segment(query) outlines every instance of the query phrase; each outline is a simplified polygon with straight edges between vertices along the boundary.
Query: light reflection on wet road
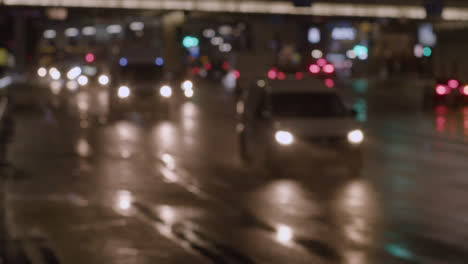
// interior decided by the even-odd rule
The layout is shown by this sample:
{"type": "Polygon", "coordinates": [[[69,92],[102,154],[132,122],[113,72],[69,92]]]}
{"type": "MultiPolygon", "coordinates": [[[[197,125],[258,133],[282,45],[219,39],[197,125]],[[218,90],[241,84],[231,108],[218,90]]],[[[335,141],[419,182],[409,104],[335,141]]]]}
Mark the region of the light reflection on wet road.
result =
{"type": "Polygon", "coordinates": [[[366,116],[368,134],[362,175],[356,177],[334,165],[311,167],[309,171],[283,179],[275,179],[266,174],[250,171],[243,167],[238,159],[233,101],[214,85],[208,83],[195,102],[185,102],[174,108],[169,119],[147,119],[131,114],[124,120],[110,120],[106,112],[105,91],[81,91],[72,96],[65,96],[66,102],[61,109],[52,111],[54,123],[41,112],[21,112],[16,115],[18,124],[15,144],[11,145],[10,159],[15,167],[8,186],[9,223],[14,236],[20,239],[41,238],[47,243],[61,263],[345,263],[461,263],[468,258],[468,249],[464,243],[468,238],[465,196],[467,185],[467,110],[454,111],[440,108],[430,113],[372,115],[371,108],[366,116]]]}

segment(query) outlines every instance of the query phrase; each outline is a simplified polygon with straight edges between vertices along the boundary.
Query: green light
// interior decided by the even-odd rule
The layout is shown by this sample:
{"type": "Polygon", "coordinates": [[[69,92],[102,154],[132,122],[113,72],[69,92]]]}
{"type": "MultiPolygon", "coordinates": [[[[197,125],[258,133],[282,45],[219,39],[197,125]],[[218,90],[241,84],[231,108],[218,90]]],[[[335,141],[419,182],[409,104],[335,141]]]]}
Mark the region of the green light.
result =
{"type": "Polygon", "coordinates": [[[385,246],[385,250],[392,255],[399,258],[407,260],[411,260],[413,258],[413,254],[407,249],[400,245],[396,244],[388,244],[385,246]]]}
{"type": "Polygon", "coordinates": [[[198,38],[190,36],[185,36],[182,43],[185,48],[189,48],[198,46],[199,45],[199,41],[198,38]]]}
{"type": "Polygon", "coordinates": [[[429,47],[424,47],[423,51],[423,55],[426,57],[430,57],[432,54],[432,49],[429,47]]]}
{"type": "Polygon", "coordinates": [[[359,57],[359,56],[364,54],[368,54],[368,48],[366,46],[360,45],[356,45],[353,49],[353,50],[357,57],[359,57]]]}

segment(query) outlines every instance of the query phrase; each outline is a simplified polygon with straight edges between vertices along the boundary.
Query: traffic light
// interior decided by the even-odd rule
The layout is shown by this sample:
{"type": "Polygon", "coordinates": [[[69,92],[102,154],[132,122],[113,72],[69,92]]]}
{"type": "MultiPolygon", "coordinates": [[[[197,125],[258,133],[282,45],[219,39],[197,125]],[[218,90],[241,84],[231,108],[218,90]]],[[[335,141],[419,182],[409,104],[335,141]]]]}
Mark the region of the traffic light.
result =
{"type": "Polygon", "coordinates": [[[185,48],[189,48],[198,46],[199,44],[199,39],[195,37],[191,36],[185,36],[182,43],[185,48]]]}

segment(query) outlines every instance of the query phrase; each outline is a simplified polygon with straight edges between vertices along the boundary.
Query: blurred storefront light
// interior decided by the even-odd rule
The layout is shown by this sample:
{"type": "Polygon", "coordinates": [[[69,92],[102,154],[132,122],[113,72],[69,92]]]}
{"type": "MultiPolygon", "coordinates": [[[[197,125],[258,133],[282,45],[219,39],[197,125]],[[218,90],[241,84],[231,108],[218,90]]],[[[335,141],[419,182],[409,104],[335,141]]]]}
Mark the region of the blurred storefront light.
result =
{"type": "Polygon", "coordinates": [[[355,40],[356,38],[357,31],[355,28],[351,27],[336,27],[332,29],[331,35],[332,39],[337,40],[355,40]]]}
{"type": "Polygon", "coordinates": [[[355,52],[353,51],[355,50],[348,50],[346,53],[347,58],[351,59],[355,59],[357,57],[355,52]]]}
{"type": "Polygon", "coordinates": [[[311,56],[315,59],[319,59],[323,57],[323,53],[322,51],[318,49],[314,49],[311,53],[311,56]]]}
{"type": "Polygon", "coordinates": [[[223,43],[225,44],[219,45],[219,50],[222,52],[228,53],[229,52],[233,49],[232,48],[231,44],[227,43],[223,43]]]}
{"type": "Polygon", "coordinates": [[[140,31],[144,30],[144,26],[145,26],[143,22],[136,21],[131,23],[130,24],[129,26],[130,30],[135,31],[140,31]]]}
{"type": "Polygon", "coordinates": [[[79,34],[79,30],[76,28],[67,28],[64,33],[66,37],[77,37],[79,34]]]}
{"type": "Polygon", "coordinates": [[[43,34],[43,37],[46,39],[54,39],[56,36],[56,31],[52,29],[47,29],[49,30],[45,30],[43,34]]]}
{"type": "Polygon", "coordinates": [[[437,37],[433,29],[433,28],[432,24],[428,23],[423,23],[425,24],[420,25],[418,29],[418,41],[423,45],[429,46],[432,47],[436,45],[437,41],[437,37]]]}
{"type": "Polygon", "coordinates": [[[218,32],[222,35],[228,35],[232,34],[233,29],[232,28],[230,25],[223,25],[219,27],[218,32]]]}
{"type": "Polygon", "coordinates": [[[123,67],[127,65],[128,63],[128,62],[127,58],[123,57],[119,59],[119,65],[123,67]]]}
{"type": "Polygon", "coordinates": [[[93,26],[87,26],[82,29],[82,34],[86,36],[89,36],[96,35],[96,28],[93,26]]]}
{"type": "Polygon", "coordinates": [[[206,38],[210,39],[214,37],[216,33],[215,32],[213,29],[205,29],[203,32],[203,36],[206,38]]]}
{"type": "Polygon", "coordinates": [[[316,44],[320,42],[321,40],[321,34],[320,29],[319,29],[316,27],[310,27],[308,31],[308,42],[312,44],[316,44]]]}
{"type": "Polygon", "coordinates": [[[158,66],[163,66],[164,64],[164,59],[161,57],[157,57],[155,60],[155,64],[158,66]]]}
{"type": "Polygon", "coordinates": [[[423,54],[424,46],[420,44],[416,44],[413,49],[414,56],[418,58],[422,58],[423,56],[423,54]]]}
{"type": "Polygon", "coordinates": [[[106,27],[106,32],[110,34],[118,34],[122,32],[122,26],[117,24],[112,24],[114,25],[110,25],[106,27]]]}
{"type": "Polygon", "coordinates": [[[216,46],[219,45],[223,44],[224,42],[223,38],[219,37],[213,37],[211,40],[211,44],[216,46]]]}

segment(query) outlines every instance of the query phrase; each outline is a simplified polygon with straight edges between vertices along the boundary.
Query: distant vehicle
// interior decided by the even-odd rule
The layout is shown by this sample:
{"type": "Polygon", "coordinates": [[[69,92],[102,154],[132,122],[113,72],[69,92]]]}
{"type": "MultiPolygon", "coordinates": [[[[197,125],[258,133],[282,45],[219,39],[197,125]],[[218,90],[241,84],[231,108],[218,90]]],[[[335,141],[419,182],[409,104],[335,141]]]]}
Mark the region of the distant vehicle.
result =
{"type": "Polygon", "coordinates": [[[437,105],[446,105],[451,106],[464,105],[468,104],[468,85],[462,83],[456,79],[438,79],[435,83],[433,87],[424,90],[424,103],[426,107],[431,107],[437,105]]]}
{"type": "Polygon", "coordinates": [[[164,73],[161,68],[153,64],[129,64],[123,67],[119,67],[111,76],[112,81],[109,87],[109,99],[110,113],[119,115],[127,112],[138,111],[149,112],[153,114],[168,113],[170,104],[170,100],[173,95],[173,90],[169,83],[164,82],[164,73]]]}
{"type": "Polygon", "coordinates": [[[466,48],[468,44],[468,39],[464,37],[467,32],[465,28],[441,27],[437,29],[437,44],[434,48],[434,52],[431,53],[432,61],[433,73],[436,79],[432,87],[427,87],[424,91],[424,102],[426,107],[443,104],[449,106],[468,105],[468,82],[467,75],[468,63],[466,59],[462,54],[466,53],[466,48]]]}
{"type": "Polygon", "coordinates": [[[345,165],[352,174],[358,175],[361,167],[362,147],[365,135],[353,117],[353,112],[346,108],[341,98],[334,89],[326,87],[321,80],[274,80],[267,82],[263,80],[258,81],[255,86],[250,88],[245,96],[238,102],[237,109],[240,122],[238,128],[241,158],[248,163],[268,168],[277,173],[297,162],[307,164],[311,161],[327,159],[345,165]]]}

